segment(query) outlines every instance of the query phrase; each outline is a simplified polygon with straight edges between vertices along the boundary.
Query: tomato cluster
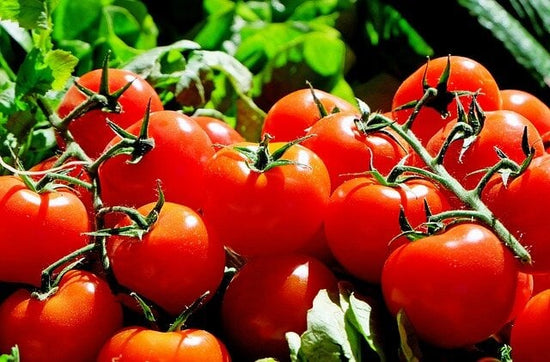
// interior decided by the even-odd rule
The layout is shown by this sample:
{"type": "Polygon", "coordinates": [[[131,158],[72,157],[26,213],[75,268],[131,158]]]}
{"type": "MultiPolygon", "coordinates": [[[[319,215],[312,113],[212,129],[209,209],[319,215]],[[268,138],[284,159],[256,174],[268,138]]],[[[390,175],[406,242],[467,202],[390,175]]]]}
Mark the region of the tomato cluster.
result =
{"type": "MultiPolygon", "coordinates": [[[[258,140],[247,140],[222,119],[165,109],[154,89],[136,73],[107,68],[86,74],[67,92],[56,113],[59,154],[31,168],[0,177],[0,282],[4,290],[0,298],[0,354],[17,345],[23,361],[57,360],[102,361],[210,361],[253,360],[266,357],[289,360],[288,332],[303,333],[310,327],[305,318],[320,290],[335,294],[343,281],[350,283],[365,297],[379,296],[390,319],[409,322],[406,327],[426,349],[441,351],[473,348],[491,339],[511,346],[512,355],[519,362],[550,358],[544,342],[549,330],[550,300],[544,278],[550,274],[550,227],[542,218],[550,177],[550,159],[544,142],[550,132],[550,109],[537,98],[521,90],[501,90],[489,71],[474,60],[457,55],[432,59],[404,80],[393,97],[393,110],[382,114],[309,86],[284,96],[268,110],[258,140]]],[[[402,352],[392,351],[386,359],[397,360],[402,352]]]]}

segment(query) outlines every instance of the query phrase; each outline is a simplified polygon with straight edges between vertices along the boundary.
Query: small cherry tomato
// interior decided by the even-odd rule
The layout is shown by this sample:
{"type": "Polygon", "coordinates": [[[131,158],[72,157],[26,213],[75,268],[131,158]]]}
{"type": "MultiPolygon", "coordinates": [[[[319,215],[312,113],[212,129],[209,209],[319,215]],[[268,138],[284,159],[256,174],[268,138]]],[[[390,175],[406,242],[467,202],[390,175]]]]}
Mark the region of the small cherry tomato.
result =
{"type": "Polygon", "coordinates": [[[227,123],[220,119],[208,116],[192,116],[192,117],[208,135],[214,146],[218,147],[222,145],[230,145],[239,142],[245,141],[244,137],[241,135],[233,128],[227,123]]]}
{"type": "Polygon", "coordinates": [[[530,93],[522,90],[514,89],[505,89],[500,91],[502,99],[502,109],[514,111],[529,119],[537,129],[541,135],[550,132],[550,108],[541,99],[530,93]]]}

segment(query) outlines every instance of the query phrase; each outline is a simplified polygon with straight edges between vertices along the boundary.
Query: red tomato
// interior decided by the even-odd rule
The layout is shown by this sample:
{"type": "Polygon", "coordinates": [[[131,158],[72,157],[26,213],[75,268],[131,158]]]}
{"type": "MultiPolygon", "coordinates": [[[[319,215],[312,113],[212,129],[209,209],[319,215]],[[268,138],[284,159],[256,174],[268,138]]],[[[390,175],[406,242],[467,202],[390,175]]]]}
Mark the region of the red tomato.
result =
{"type": "Polygon", "coordinates": [[[201,127],[207,134],[214,145],[230,145],[236,143],[245,141],[244,137],[241,135],[233,128],[227,123],[220,119],[208,116],[191,116],[201,127]]]}
{"type": "MultiPolygon", "coordinates": [[[[266,115],[262,128],[261,135],[269,134],[273,137],[274,141],[281,142],[289,142],[304,136],[309,128],[320,119],[323,117],[312,95],[312,90],[308,88],[298,90],[294,91],[279,99],[269,110],[266,115]]],[[[328,114],[338,111],[343,111],[350,112],[360,115],[358,108],[345,100],[339,97],[318,89],[313,89],[315,96],[324,107],[328,114]]]]}
{"type": "Polygon", "coordinates": [[[518,275],[518,281],[517,286],[514,306],[511,314],[509,318],[509,322],[512,322],[517,316],[524,308],[526,304],[534,294],[533,295],[534,287],[534,279],[533,275],[528,273],[520,272],[518,275]]]}
{"type": "Polygon", "coordinates": [[[514,89],[506,89],[500,91],[502,99],[502,109],[514,111],[529,119],[537,129],[541,135],[550,132],[550,108],[541,100],[534,95],[525,91],[514,89]]]}
{"type": "Polygon", "coordinates": [[[550,289],[550,272],[546,272],[548,273],[536,273],[532,274],[533,278],[533,295],[547,289],[550,289]]]}
{"type": "MultiPolygon", "coordinates": [[[[154,148],[148,152],[138,163],[132,164],[127,162],[131,157],[127,155],[120,155],[110,158],[99,167],[99,178],[101,186],[101,197],[107,206],[120,205],[139,207],[147,203],[156,201],[157,197],[156,188],[157,179],[161,181],[163,190],[166,200],[182,204],[198,210],[203,202],[205,190],[203,183],[204,168],[206,163],[213,155],[215,151],[208,136],[195,121],[180,112],[172,111],[162,111],[149,114],[148,136],[154,139],[154,148]]],[[[138,121],[126,130],[136,136],[139,132],[143,121],[138,121]]],[[[109,142],[110,147],[119,141],[118,137],[109,142]]]]}
{"type": "MultiPolygon", "coordinates": [[[[467,57],[455,56],[434,58],[417,69],[404,80],[395,93],[392,101],[393,117],[400,125],[407,121],[413,110],[407,109],[396,111],[395,109],[412,101],[419,101],[424,96],[423,82],[424,74],[430,87],[436,87],[440,77],[447,65],[450,58],[450,73],[447,85],[447,92],[439,92],[438,97],[429,105],[422,107],[415,120],[411,129],[422,143],[426,144],[431,137],[448,121],[457,117],[457,107],[455,97],[448,92],[459,91],[467,91],[474,92],[479,91],[477,98],[478,103],[484,111],[496,110],[501,108],[502,101],[499,88],[492,74],[480,63],[467,57]],[[449,113],[446,117],[440,112],[449,113]]],[[[471,96],[461,96],[461,101],[465,109],[469,108],[471,100],[471,96]]]]}
{"type": "Polygon", "coordinates": [[[369,171],[371,158],[374,167],[382,174],[386,174],[409,153],[409,145],[405,142],[399,142],[397,134],[393,137],[385,133],[379,132],[365,134],[358,129],[355,122],[358,118],[356,114],[348,112],[339,112],[325,117],[312,126],[306,134],[311,137],[302,142],[302,145],[312,150],[324,161],[330,175],[332,190],[346,180],[355,177],[354,173],[359,173],[369,171]]]}
{"type": "Polygon", "coordinates": [[[545,290],[532,297],[517,317],[511,330],[510,345],[512,349],[511,354],[514,362],[541,362],[550,360],[550,351],[548,348],[548,337],[550,334],[550,290],[545,290]]]}
{"type": "MultiPolygon", "coordinates": [[[[225,252],[222,244],[210,237],[201,217],[196,212],[185,206],[174,203],[166,202],[160,212],[157,220],[149,231],[141,238],[125,236],[113,236],[107,242],[107,250],[115,277],[120,284],[150,300],[171,314],[177,315],[208,291],[212,296],[220,284],[224,274],[225,252]]],[[[139,212],[145,215],[155,206],[151,203],[139,208],[139,212]]],[[[130,225],[130,219],[126,217],[118,226],[130,225]]]]}
{"type": "MultiPolygon", "coordinates": [[[[203,209],[205,220],[226,246],[245,257],[296,251],[308,243],[319,231],[322,225],[325,210],[330,194],[330,180],[325,166],[319,157],[310,150],[300,145],[293,145],[283,153],[282,159],[293,163],[273,167],[263,171],[253,169],[247,157],[232,147],[221,149],[211,158],[206,167],[205,182],[204,186],[208,191],[203,209]]],[[[256,153],[260,145],[246,142],[234,145],[256,153]]],[[[268,149],[271,154],[285,144],[276,142],[268,145],[268,149]]]]}
{"type": "Polygon", "coordinates": [[[95,361],[99,350],[106,340],[122,326],[122,308],[113,295],[107,283],[96,275],[85,271],[71,270],[63,276],[56,292],[43,300],[33,297],[30,291],[25,289],[17,290],[0,305],[0,353],[8,352],[12,346],[18,345],[22,361],[95,361]]]}
{"type": "MultiPolygon", "coordinates": [[[[149,100],[151,101],[150,112],[163,110],[163,104],[153,87],[138,75],[130,71],[121,69],[108,69],[108,76],[109,91],[113,93],[126,86],[128,82],[132,82],[130,87],[117,99],[121,107],[121,113],[106,112],[100,109],[92,110],[72,121],[69,126],[69,130],[76,141],[90,157],[95,158],[103,152],[107,143],[113,138],[114,134],[106,121],[107,119],[117,124],[122,128],[126,128],[143,117],[149,100]]],[[[62,118],[66,116],[88,98],[74,84],[69,89],[59,105],[58,114],[62,118]]],[[[103,69],[97,69],[84,74],[78,79],[78,83],[91,91],[98,92],[101,82],[103,69]]],[[[59,138],[60,147],[64,146],[63,141],[59,138]]]]}
{"type": "Polygon", "coordinates": [[[187,329],[179,331],[167,332],[156,331],[137,326],[135,327],[128,327],[118,332],[107,341],[100,352],[97,362],[110,362],[114,361],[123,362],[145,361],[154,362],[194,362],[198,361],[219,362],[230,362],[231,358],[223,342],[207,331],[198,329],[187,329]]]}
{"type": "Polygon", "coordinates": [[[390,254],[384,266],[382,274],[382,289],[384,298],[391,313],[395,315],[403,309],[420,339],[433,345],[445,348],[464,347],[481,342],[500,330],[508,320],[513,308],[518,282],[518,264],[510,250],[488,229],[476,224],[464,223],[453,226],[443,233],[433,235],[401,246],[390,254]]]}
{"type": "MultiPolygon", "coordinates": [[[[443,160],[443,164],[449,173],[462,184],[465,188],[470,189],[474,188],[483,176],[485,172],[476,172],[489,168],[497,163],[500,159],[494,148],[497,147],[512,160],[520,164],[527,158],[522,149],[522,137],[526,127],[529,141],[537,156],[545,153],[540,134],[530,121],[516,112],[504,110],[485,112],[486,116],[485,122],[481,131],[475,140],[461,156],[463,141],[453,142],[449,147],[443,160]]],[[[457,121],[456,119],[448,123],[431,138],[426,146],[427,151],[434,156],[438,153],[457,121]]]]}
{"type": "Polygon", "coordinates": [[[291,331],[301,334],[306,330],[306,312],[312,307],[313,299],[321,289],[335,290],[337,280],[333,273],[322,263],[312,257],[288,254],[283,256],[268,256],[251,259],[240,269],[227,288],[222,301],[222,321],[229,348],[234,350],[234,355],[242,355],[244,360],[253,360],[265,357],[272,357],[287,361],[289,354],[288,345],[285,338],[285,333],[291,331]]]}
{"type": "MultiPolygon", "coordinates": [[[[92,193],[89,189],[76,185],[69,185],[85,206],[88,211],[90,220],[92,223],[94,215],[93,197],[92,193]]],[[[88,183],[91,183],[91,178],[82,165],[77,164],[74,166],[69,166],[65,169],[69,171],[67,175],[81,180],[88,183]]],[[[59,156],[55,155],[46,159],[30,168],[30,171],[46,171],[51,170],[54,166],[59,156]]],[[[43,177],[43,175],[32,176],[37,181],[43,177]]],[[[74,159],[70,159],[66,163],[75,161],[74,159]]],[[[61,181],[56,181],[56,183],[64,183],[61,181]]]]}
{"type": "Polygon", "coordinates": [[[550,273],[550,244],[548,237],[550,230],[550,224],[544,221],[544,211],[541,206],[550,203],[550,155],[546,154],[541,156],[534,158],[526,170],[520,175],[504,183],[501,177],[496,177],[491,180],[485,189],[483,195],[483,200],[495,215],[529,252],[533,263],[521,265],[523,270],[530,273],[550,273]]]}
{"type": "Polygon", "coordinates": [[[36,286],[40,286],[41,274],[42,270],[71,252],[83,247],[88,243],[90,238],[83,233],[91,231],[87,211],[81,200],[72,192],[65,189],[61,189],[39,193],[31,190],[16,176],[0,176],[0,281],[27,283],[36,286]]]}
{"type": "Polygon", "coordinates": [[[336,189],[331,196],[325,220],[325,228],[329,247],[337,261],[353,276],[371,283],[379,283],[384,263],[390,252],[390,242],[400,243],[404,238],[393,241],[402,231],[399,222],[400,209],[403,208],[408,221],[413,227],[417,227],[422,223],[426,222],[426,212],[423,202],[427,202],[434,214],[450,209],[448,202],[437,186],[428,180],[418,179],[412,179],[397,187],[382,185],[373,178],[359,177],[344,182],[336,189]]]}

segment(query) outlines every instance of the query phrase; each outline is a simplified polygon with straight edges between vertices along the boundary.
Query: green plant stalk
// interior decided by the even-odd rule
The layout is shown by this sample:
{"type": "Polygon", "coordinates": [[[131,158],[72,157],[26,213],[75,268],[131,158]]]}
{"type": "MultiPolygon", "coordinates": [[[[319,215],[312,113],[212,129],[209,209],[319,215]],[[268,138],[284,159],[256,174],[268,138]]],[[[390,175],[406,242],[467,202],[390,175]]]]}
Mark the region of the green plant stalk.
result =
{"type": "Polygon", "coordinates": [[[411,130],[407,127],[402,126],[382,115],[375,115],[379,119],[383,119],[385,123],[408,143],[411,147],[437,176],[437,180],[443,186],[452,192],[463,202],[476,212],[477,218],[492,229],[505,245],[512,250],[522,263],[530,264],[532,260],[530,254],[496,217],[495,217],[490,209],[483,203],[478,194],[477,188],[470,191],[466,190],[454,177],[453,178],[442,164],[437,162],[437,159],[431,156],[411,130]]]}

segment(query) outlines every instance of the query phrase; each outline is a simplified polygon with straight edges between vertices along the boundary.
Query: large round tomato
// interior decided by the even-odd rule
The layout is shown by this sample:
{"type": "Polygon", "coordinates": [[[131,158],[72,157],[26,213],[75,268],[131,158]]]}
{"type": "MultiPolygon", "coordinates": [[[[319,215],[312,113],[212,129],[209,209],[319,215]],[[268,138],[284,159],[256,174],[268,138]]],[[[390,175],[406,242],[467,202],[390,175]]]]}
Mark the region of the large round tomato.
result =
{"type": "Polygon", "coordinates": [[[66,255],[88,244],[89,237],[83,234],[90,231],[90,225],[87,211],[81,200],[72,192],[66,189],[38,193],[28,188],[19,177],[6,175],[0,177],[0,281],[27,283],[36,286],[40,286],[41,274],[42,270],[66,255]]]}
{"type": "Polygon", "coordinates": [[[229,347],[234,355],[240,355],[243,360],[253,360],[265,357],[271,357],[287,360],[290,354],[284,333],[292,331],[300,334],[306,330],[306,312],[312,307],[313,299],[321,289],[334,290],[337,282],[336,277],[326,266],[314,258],[297,254],[288,254],[284,256],[267,256],[251,259],[240,269],[227,288],[222,301],[222,322],[229,347]]]}
{"type": "Polygon", "coordinates": [[[550,203],[550,155],[546,154],[541,156],[534,158],[526,170],[520,175],[504,182],[501,177],[497,176],[490,181],[483,194],[483,200],[496,216],[530,253],[532,260],[532,264],[523,264],[522,268],[527,272],[550,273],[550,241],[547,237],[550,233],[550,224],[544,221],[545,210],[540,207],[550,203]]]}
{"type": "MultiPolygon", "coordinates": [[[[266,115],[262,128],[262,135],[269,134],[273,137],[274,141],[281,142],[287,142],[303,137],[311,126],[324,116],[315,101],[311,89],[305,88],[294,91],[279,99],[269,110],[266,115]]],[[[339,97],[318,89],[314,89],[313,92],[328,114],[339,111],[353,112],[358,115],[361,114],[356,106],[339,97]]]]}
{"type": "MultiPolygon", "coordinates": [[[[423,87],[425,77],[428,85],[435,88],[449,61],[450,63],[450,73],[445,90],[439,90],[438,95],[435,99],[421,109],[414,121],[411,129],[424,145],[449,120],[456,118],[457,114],[457,105],[454,95],[448,92],[468,91],[473,92],[479,91],[477,98],[478,103],[484,111],[496,110],[501,108],[502,101],[498,85],[490,71],[478,62],[467,57],[457,56],[445,56],[430,60],[407,77],[401,84],[394,95],[392,102],[393,118],[400,124],[405,123],[413,112],[412,108],[400,110],[395,109],[411,102],[420,100],[423,96],[425,91],[423,87]]],[[[460,100],[466,110],[471,104],[471,96],[461,96],[460,100]]]]}
{"type": "Polygon", "coordinates": [[[420,179],[412,179],[397,187],[386,186],[381,184],[371,177],[359,177],[347,181],[342,184],[332,193],[329,203],[325,220],[325,229],[329,247],[337,261],[351,274],[358,278],[373,283],[379,283],[383,265],[390,252],[390,243],[399,244],[401,239],[393,240],[402,233],[399,221],[400,210],[403,210],[408,221],[413,227],[417,227],[426,221],[425,201],[435,215],[450,208],[447,200],[437,186],[428,180],[420,179]]]}
{"type": "MultiPolygon", "coordinates": [[[[320,158],[312,151],[300,145],[294,145],[287,149],[280,159],[288,163],[261,170],[244,154],[234,147],[242,147],[253,153],[258,152],[260,145],[246,142],[221,149],[211,158],[206,167],[204,188],[208,190],[204,204],[203,213],[207,223],[225,244],[244,257],[296,251],[308,243],[319,231],[322,226],[323,218],[330,194],[330,179],[325,166],[320,158]]],[[[274,142],[267,146],[268,152],[272,154],[282,147],[283,143],[274,142]]]]}
{"type": "MultiPolygon", "coordinates": [[[[109,206],[120,205],[139,207],[157,199],[157,180],[161,181],[162,187],[166,200],[176,202],[190,207],[194,209],[199,209],[203,201],[205,190],[203,183],[204,168],[206,163],[214,154],[214,149],[208,136],[194,120],[178,111],[162,111],[149,114],[148,136],[154,140],[154,148],[145,154],[138,163],[129,163],[130,155],[118,155],[107,160],[99,167],[99,178],[101,186],[101,196],[105,204],[109,206]]],[[[127,131],[135,135],[139,133],[143,121],[139,121],[128,127],[127,131]]],[[[120,140],[117,136],[109,144],[109,148],[120,140]]]]}
{"type": "Polygon", "coordinates": [[[544,103],[541,99],[530,93],[522,90],[514,89],[505,89],[500,91],[502,99],[502,109],[514,111],[529,119],[537,129],[541,135],[550,132],[550,107],[544,103]]]}
{"type": "MultiPolygon", "coordinates": [[[[110,120],[124,129],[143,117],[149,101],[151,102],[150,108],[151,112],[163,110],[163,104],[153,87],[137,74],[127,70],[110,68],[108,72],[108,87],[111,94],[121,89],[131,82],[130,87],[117,99],[120,106],[120,113],[107,112],[100,109],[94,109],[75,119],[69,124],[69,130],[76,141],[90,157],[95,158],[103,151],[107,143],[113,138],[114,134],[106,121],[110,120]]],[[[84,102],[88,97],[73,85],[69,89],[60,103],[58,110],[58,115],[63,118],[84,102]]],[[[83,75],[77,80],[80,85],[94,92],[98,92],[100,87],[103,69],[96,69],[83,75]]],[[[64,147],[64,142],[59,138],[60,145],[64,147]]]]}
{"type": "Polygon", "coordinates": [[[550,360],[550,351],[548,348],[548,337],[550,334],[550,288],[536,294],[528,301],[525,307],[516,318],[511,330],[510,345],[512,349],[511,354],[513,361],[522,362],[540,362],[550,360]]]}
{"type": "MultiPolygon", "coordinates": [[[[469,146],[465,152],[462,148],[464,143],[460,141],[453,142],[448,148],[442,163],[449,173],[462,184],[465,188],[470,189],[475,187],[483,176],[485,170],[496,164],[500,159],[495,148],[500,150],[516,163],[521,164],[527,157],[522,148],[522,137],[526,129],[529,143],[533,148],[536,156],[545,153],[540,134],[530,121],[518,113],[506,110],[485,112],[486,117],[484,125],[474,141],[469,146]]],[[[438,153],[447,138],[458,121],[456,119],[449,122],[430,139],[426,146],[427,151],[434,156],[438,153]]]]}
{"type": "Polygon", "coordinates": [[[442,233],[433,235],[401,246],[390,254],[384,266],[382,274],[382,289],[384,298],[389,309],[394,315],[403,310],[420,339],[433,345],[445,348],[464,347],[481,342],[500,330],[508,321],[513,309],[518,281],[518,263],[511,251],[488,229],[477,224],[463,223],[454,226],[442,233]]]}
{"type": "Polygon", "coordinates": [[[24,289],[17,290],[0,305],[0,353],[7,353],[12,346],[18,345],[22,361],[95,361],[99,350],[106,340],[122,326],[122,309],[105,281],[96,275],[86,271],[72,270],[63,275],[56,291],[43,300],[31,295],[31,291],[24,289]]]}
{"type": "Polygon", "coordinates": [[[196,329],[186,329],[178,331],[166,332],[158,331],[137,326],[124,328],[111,337],[102,348],[96,362],[110,362],[114,361],[123,362],[145,361],[154,362],[190,362],[205,361],[212,362],[230,362],[231,358],[223,342],[206,330],[196,329]]]}
{"type": "Polygon", "coordinates": [[[355,113],[347,112],[340,112],[325,117],[314,124],[307,132],[308,139],[302,142],[302,145],[314,151],[325,163],[330,175],[332,190],[346,180],[355,177],[354,173],[362,173],[370,170],[371,163],[381,174],[386,174],[405,157],[409,154],[409,147],[407,143],[399,140],[398,135],[391,135],[391,131],[367,133],[360,131],[357,126],[358,117],[355,113]]]}
{"type": "MultiPolygon", "coordinates": [[[[206,292],[212,296],[220,284],[223,277],[225,261],[225,252],[222,244],[213,239],[209,234],[203,221],[197,213],[188,207],[166,201],[160,212],[158,218],[149,231],[141,237],[117,236],[111,237],[107,243],[107,251],[115,277],[120,284],[150,300],[171,314],[176,315],[180,313],[206,292]]],[[[137,210],[145,216],[155,205],[151,203],[141,207],[137,210]]],[[[117,227],[129,225],[131,219],[125,218],[117,227]]]]}

